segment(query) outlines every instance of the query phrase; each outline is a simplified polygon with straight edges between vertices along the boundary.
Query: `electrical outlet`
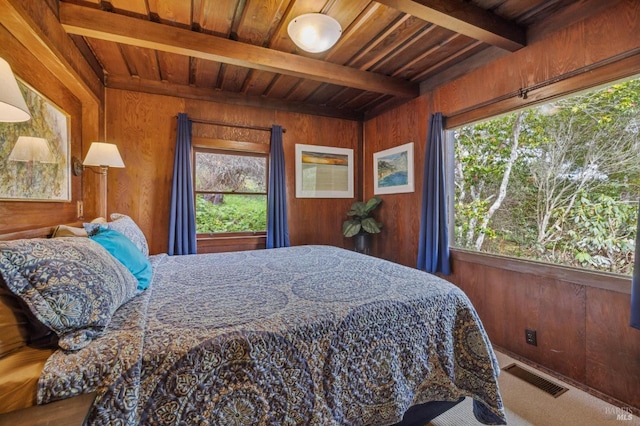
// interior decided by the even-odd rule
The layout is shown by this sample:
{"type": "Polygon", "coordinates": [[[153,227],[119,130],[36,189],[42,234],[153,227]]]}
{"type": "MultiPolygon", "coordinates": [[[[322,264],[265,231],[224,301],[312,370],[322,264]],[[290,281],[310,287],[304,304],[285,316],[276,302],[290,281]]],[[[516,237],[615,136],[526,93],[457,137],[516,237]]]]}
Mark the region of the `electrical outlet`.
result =
{"type": "Polygon", "coordinates": [[[536,331],[534,330],[529,329],[525,329],[525,337],[526,343],[535,346],[537,346],[537,338],[536,331]]]}
{"type": "Polygon", "coordinates": [[[79,219],[83,219],[83,212],[84,214],[83,207],[83,201],[77,201],[77,218],[79,219]]]}

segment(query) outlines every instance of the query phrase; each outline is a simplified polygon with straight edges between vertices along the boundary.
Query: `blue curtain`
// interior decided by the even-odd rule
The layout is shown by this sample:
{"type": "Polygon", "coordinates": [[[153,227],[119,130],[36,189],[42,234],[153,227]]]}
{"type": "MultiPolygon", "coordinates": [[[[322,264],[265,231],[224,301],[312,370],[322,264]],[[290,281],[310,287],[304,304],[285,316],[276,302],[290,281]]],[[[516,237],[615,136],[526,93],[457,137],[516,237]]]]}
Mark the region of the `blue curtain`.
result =
{"type": "Polygon", "coordinates": [[[191,122],[185,113],[179,113],[178,118],[172,187],[170,215],[168,255],[183,255],[196,253],[196,241],[195,210],[192,177],[191,156],[191,122]]]}
{"type": "Polygon", "coordinates": [[[422,210],[420,226],[417,268],[432,273],[440,272],[445,275],[451,274],[449,248],[445,189],[443,147],[444,139],[444,127],[442,113],[431,114],[425,151],[422,210]]]}
{"type": "Polygon", "coordinates": [[[270,155],[267,219],[266,249],[273,248],[286,247],[290,246],[287,217],[285,163],[283,145],[283,134],[282,127],[278,125],[273,125],[271,132],[270,155]]]}
{"type": "Polygon", "coordinates": [[[640,199],[639,204],[637,229],[635,243],[634,268],[632,280],[631,299],[631,316],[630,325],[635,328],[640,329],[640,255],[640,199]]]}

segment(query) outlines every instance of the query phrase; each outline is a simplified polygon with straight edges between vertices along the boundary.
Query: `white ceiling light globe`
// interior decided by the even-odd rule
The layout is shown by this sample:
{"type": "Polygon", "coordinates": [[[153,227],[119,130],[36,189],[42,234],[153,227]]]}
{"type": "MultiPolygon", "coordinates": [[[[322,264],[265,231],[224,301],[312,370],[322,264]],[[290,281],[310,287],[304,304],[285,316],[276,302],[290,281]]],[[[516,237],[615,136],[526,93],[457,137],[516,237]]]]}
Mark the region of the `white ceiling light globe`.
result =
{"type": "Polygon", "coordinates": [[[311,53],[318,53],[326,51],[334,45],[338,40],[342,31],[340,24],[333,17],[318,13],[302,14],[291,21],[288,27],[288,33],[294,43],[301,49],[311,53]]]}

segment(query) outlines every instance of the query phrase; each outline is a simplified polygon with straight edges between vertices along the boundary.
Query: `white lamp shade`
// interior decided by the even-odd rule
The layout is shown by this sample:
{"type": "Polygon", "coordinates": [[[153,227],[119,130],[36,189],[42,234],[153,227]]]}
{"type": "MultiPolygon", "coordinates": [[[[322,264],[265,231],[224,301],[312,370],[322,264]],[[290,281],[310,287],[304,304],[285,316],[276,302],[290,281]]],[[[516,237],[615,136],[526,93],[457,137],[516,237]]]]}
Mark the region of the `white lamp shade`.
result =
{"type": "Polygon", "coordinates": [[[300,48],[308,52],[317,53],[325,51],[332,47],[338,40],[342,31],[340,24],[333,18],[327,15],[315,13],[301,15],[291,21],[288,26],[288,33],[294,43],[300,48]]]}
{"type": "Polygon", "coordinates": [[[19,87],[14,75],[7,61],[0,57],[0,122],[22,122],[31,119],[31,115],[19,87]]]}
{"type": "Polygon", "coordinates": [[[46,139],[37,137],[20,136],[17,141],[8,158],[10,161],[26,162],[57,163],[46,139]]]}
{"type": "Polygon", "coordinates": [[[125,167],[122,158],[116,145],[102,142],[92,142],[88,152],[83,162],[83,165],[88,166],[99,166],[121,168],[125,167]]]}

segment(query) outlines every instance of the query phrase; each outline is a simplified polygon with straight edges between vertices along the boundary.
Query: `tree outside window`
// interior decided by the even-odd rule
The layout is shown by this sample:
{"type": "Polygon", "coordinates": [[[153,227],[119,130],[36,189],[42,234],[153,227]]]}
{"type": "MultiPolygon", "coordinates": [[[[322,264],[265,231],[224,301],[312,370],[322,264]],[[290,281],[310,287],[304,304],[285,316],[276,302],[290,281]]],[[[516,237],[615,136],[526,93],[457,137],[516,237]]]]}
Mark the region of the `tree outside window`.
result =
{"type": "Polygon", "coordinates": [[[485,121],[453,129],[449,134],[454,137],[455,213],[455,243],[457,247],[566,265],[624,274],[632,274],[638,203],[640,195],[640,79],[633,79],[485,121]]]}
{"type": "Polygon", "coordinates": [[[196,233],[215,233],[266,232],[267,193],[267,155],[223,151],[198,149],[195,153],[195,173],[196,233]]]}

